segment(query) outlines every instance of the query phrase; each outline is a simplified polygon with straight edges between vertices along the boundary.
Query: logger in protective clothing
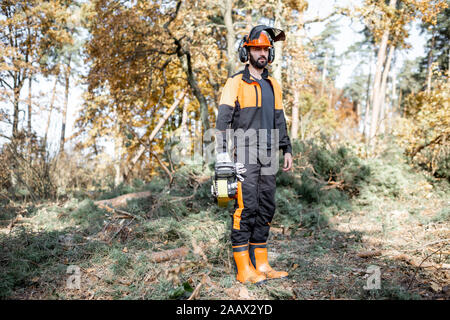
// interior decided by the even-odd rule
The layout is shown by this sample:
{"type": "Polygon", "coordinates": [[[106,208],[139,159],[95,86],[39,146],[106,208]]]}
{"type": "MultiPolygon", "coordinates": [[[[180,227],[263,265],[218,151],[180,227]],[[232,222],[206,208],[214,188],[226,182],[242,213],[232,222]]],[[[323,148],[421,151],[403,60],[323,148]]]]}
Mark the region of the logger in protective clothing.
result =
{"type": "Polygon", "coordinates": [[[233,129],[234,135],[233,160],[243,163],[245,170],[242,174],[243,180],[239,182],[232,221],[231,239],[237,270],[237,280],[241,282],[261,283],[268,279],[288,277],[288,272],[274,270],[268,262],[267,243],[270,226],[275,210],[276,171],[278,162],[275,156],[281,148],[284,156],[283,172],[292,168],[292,149],[286,126],[286,122],[282,105],[282,93],[279,83],[268,74],[267,64],[273,62],[275,54],[273,43],[285,39],[285,33],[281,30],[261,25],[253,28],[241,42],[238,53],[241,62],[249,62],[244,69],[229,78],[222,91],[216,124],[217,133],[217,161],[231,162],[227,149],[226,129],[233,129]]]}

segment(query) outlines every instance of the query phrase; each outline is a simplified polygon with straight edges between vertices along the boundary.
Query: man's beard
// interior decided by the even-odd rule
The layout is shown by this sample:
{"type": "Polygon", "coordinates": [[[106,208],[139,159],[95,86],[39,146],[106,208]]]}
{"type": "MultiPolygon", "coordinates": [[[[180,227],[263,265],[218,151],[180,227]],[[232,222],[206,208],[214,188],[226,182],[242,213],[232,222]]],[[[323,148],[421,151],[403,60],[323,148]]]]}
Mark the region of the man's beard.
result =
{"type": "Polygon", "coordinates": [[[268,60],[264,58],[263,62],[261,61],[260,63],[259,57],[257,61],[255,60],[251,54],[249,54],[249,58],[250,64],[254,67],[258,69],[262,69],[268,64],[268,60]]]}

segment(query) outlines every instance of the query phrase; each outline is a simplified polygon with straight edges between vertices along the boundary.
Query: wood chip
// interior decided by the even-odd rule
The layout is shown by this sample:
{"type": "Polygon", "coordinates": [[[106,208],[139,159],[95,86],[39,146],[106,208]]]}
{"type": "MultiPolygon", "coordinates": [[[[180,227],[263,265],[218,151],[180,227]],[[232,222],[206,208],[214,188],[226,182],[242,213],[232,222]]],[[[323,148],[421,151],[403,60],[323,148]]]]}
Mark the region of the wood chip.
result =
{"type": "Polygon", "coordinates": [[[239,291],[239,298],[242,299],[250,299],[249,293],[247,288],[245,287],[241,287],[239,291]]]}
{"type": "Polygon", "coordinates": [[[283,230],[282,228],[272,227],[271,226],[270,230],[272,233],[283,234],[283,230]]]}
{"type": "Polygon", "coordinates": [[[361,258],[368,258],[376,256],[380,256],[382,254],[381,250],[377,250],[373,251],[367,251],[358,253],[357,256],[361,258]]]}
{"type": "Polygon", "coordinates": [[[437,293],[441,291],[442,291],[442,287],[436,283],[435,282],[431,282],[431,287],[433,291],[437,293]]]}
{"type": "Polygon", "coordinates": [[[203,276],[201,282],[197,285],[190,297],[189,296],[188,300],[192,300],[196,299],[199,295],[200,290],[203,285],[207,282],[209,278],[207,274],[206,274],[204,275],[203,276]]]}

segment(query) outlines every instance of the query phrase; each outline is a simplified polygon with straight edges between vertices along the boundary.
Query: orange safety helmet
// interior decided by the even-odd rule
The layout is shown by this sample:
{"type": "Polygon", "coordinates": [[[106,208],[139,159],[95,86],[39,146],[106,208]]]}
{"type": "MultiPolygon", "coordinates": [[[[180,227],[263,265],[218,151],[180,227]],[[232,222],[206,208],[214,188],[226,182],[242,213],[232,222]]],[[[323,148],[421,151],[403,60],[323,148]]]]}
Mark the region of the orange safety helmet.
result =
{"type": "MultiPolygon", "coordinates": [[[[268,34],[264,31],[261,31],[259,37],[252,40],[248,40],[244,42],[243,46],[247,46],[248,47],[252,46],[257,47],[271,47],[273,46],[271,41],[269,38],[268,34]]],[[[250,35],[246,38],[249,39],[250,35]]]]}

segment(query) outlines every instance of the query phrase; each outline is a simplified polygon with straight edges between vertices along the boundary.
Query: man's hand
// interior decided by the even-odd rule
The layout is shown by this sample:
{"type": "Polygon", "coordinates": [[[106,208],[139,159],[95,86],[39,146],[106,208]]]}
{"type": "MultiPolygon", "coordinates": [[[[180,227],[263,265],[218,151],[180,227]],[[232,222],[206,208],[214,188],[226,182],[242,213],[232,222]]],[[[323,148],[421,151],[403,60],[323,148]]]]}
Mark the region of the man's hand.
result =
{"type": "Polygon", "coordinates": [[[291,153],[288,153],[284,154],[284,164],[283,171],[289,171],[292,167],[293,161],[291,153]]]}

